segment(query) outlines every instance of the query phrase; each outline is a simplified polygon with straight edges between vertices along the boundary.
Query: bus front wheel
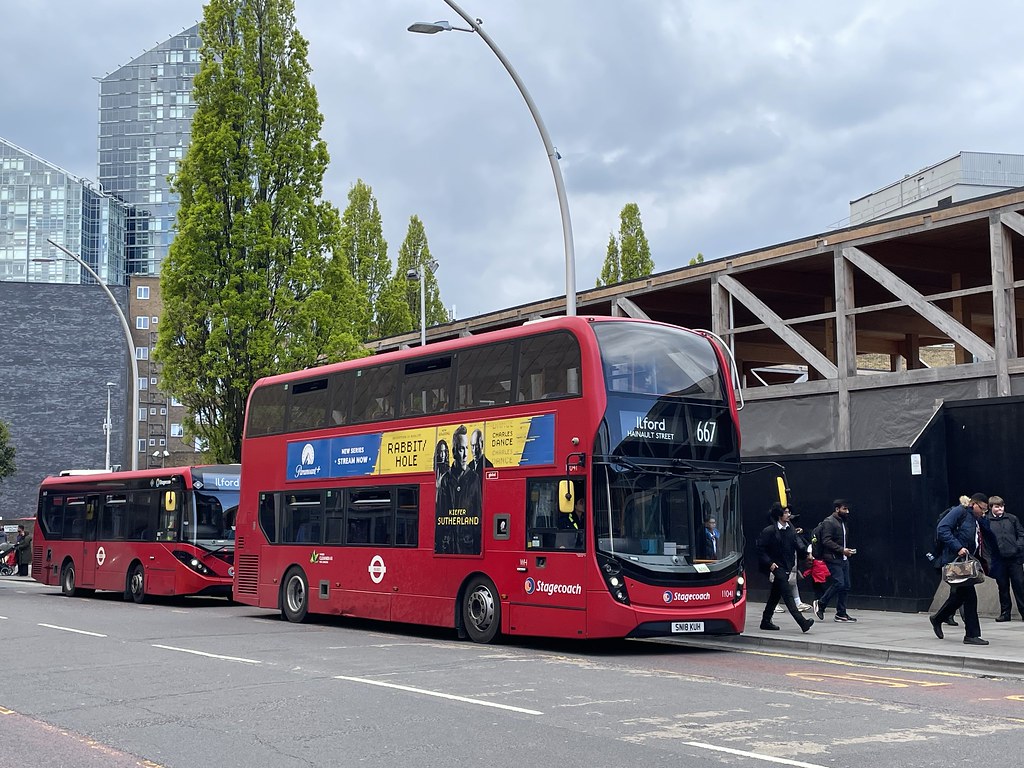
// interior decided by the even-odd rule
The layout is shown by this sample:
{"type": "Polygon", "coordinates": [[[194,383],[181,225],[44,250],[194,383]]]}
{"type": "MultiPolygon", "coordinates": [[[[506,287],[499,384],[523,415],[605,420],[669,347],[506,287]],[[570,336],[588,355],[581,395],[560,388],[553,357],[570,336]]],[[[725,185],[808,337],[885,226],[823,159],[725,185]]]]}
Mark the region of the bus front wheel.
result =
{"type": "Polygon", "coordinates": [[[76,574],[74,564],[71,560],[64,564],[61,573],[61,584],[62,592],[65,596],[74,597],[80,593],[76,586],[76,574]]]}
{"type": "Polygon", "coordinates": [[[129,573],[126,593],[134,602],[139,604],[144,603],[146,598],[143,566],[137,562],[131,569],[129,573]]]}
{"type": "Polygon", "coordinates": [[[307,615],[309,606],[309,594],[307,578],[301,568],[293,567],[286,574],[283,584],[281,607],[283,617],[292,623],[300,623],[304,621],[307,615]]]}
{"type": "Polygon", "coordinates": [[[471,640],[478,643],[490,643],[497,635],[501,622],[501,608],[496,589],[489,578],[478,576],[473,579],[468,586],[464,595],[462,609],[463,625],[471,640]]]}

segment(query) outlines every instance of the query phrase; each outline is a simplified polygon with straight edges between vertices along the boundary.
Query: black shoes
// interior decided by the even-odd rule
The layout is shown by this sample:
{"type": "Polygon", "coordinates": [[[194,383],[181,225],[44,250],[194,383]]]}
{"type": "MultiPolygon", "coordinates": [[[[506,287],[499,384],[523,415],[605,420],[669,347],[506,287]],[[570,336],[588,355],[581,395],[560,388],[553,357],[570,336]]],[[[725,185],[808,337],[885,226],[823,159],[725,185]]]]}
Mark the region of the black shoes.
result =
{"type": "Polygon", "coordinates": [[[1006,614],[1002,614],[998,616],[995,620],[997,622],[1008,622],[1012,619],[1008,613],[1006,614]]]}
{"type": "Polygon", "coordinates": [[[816,617],[820,620],[824,620],[824,606],[820,605],[819,601],[815,600],[813,604],[813,610],[816,617]]]}
{"type": "Polygon", "coordinates": [[[843,623],[856,622],[857,619],[846,614],[836,614],[834,618],[834,622],[843,623]]]}
{"type": "Polygon", "coordinates": [[[760,630],[771,630],[775,631],[780,629],[780,627],[770,621],[762,621],[760,625],[760,630]]]}
{"type": "Polygon", "coordinates": [[[800,624],[803,633],[808,632],[814,623],[814,619],[809,619],[800,624]]]}
{"type": "Polygon", "coordinates": [[[953,616],[950,616],[949,618],[945,620],[944,624],[951,626],[959,626],[958,622],[956,620],[953,616]]]}
{"type": "Polygon", "coordinates": [[[934,632],[937,638],[942,639],[944,638],[942,626],[942,622],[938,621],[935,616],[929,616],[929,620],[932,626],[934,632]]]}
{"type": "Polygon", "coordinates": [[[974,645],[985,646],[989,645],[989,641],[985,640],[980,637],[965,637],[962,643],[969,645],[974,645]]]}

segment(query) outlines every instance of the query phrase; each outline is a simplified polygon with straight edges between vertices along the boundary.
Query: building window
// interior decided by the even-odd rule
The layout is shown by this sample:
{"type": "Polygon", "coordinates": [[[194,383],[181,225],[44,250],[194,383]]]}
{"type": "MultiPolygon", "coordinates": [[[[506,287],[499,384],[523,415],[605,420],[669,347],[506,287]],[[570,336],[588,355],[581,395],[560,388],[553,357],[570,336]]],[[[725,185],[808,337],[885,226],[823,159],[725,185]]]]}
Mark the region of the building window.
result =
{"type": "Polygon", "coordinates": [[[160,410],[160,415],[164,416],[167,414],[167,410],[166,407],[161,407],[160,410]]]}
{"type": "Polygon", "coordinates": [[[146,408],[142,407],[143,408],[139,408],[138,415],[138,421],[146,421],[148,416],[146,408]]]}
{"type": "Polygon", "coordinates": [[[170,436],[172,437],[183,438],[183,428],[182,424],[178,423],[172,423],[170,426],[170,436]]]}
{"type": "Polygon", "coordinates": [[[135,356],[137,360],[149,360],[149,347],[135,347],[135,356]]]}
{"type": "Polygon", "coordinates": [[[150,318],[146,316],[141,316],[136,318],[136,329],[144,330],[149,328],[150,324],[150,318]]]}
{"type": "Polygon", "coordinates": [[[145,453],[147,449],[146,443],[146,439],[138,439],[138,452],[145,453]]]}
{"type": "Polygon", "coordinates": [[[150,415],[156,415],[156,409],[155,407],[151,407],[149,411],[150,415]]]}
{"type": "Polygon", "coordinates": [[[150,298],[150,286],[141,285],[137,287],[136,298],[142,300],[146,300],[150,298]]]}
{"type": "Polygon", "coordinates": [[[149,382],[147,378],[141,376],[138,383],[139,390],[147,390],[149,382]]]}
{"type": "Polygon", "coordinates": [[[152,316],[151,319],[151,324],[155,326],[156,325],[157,325],[159,321],[159,317],[157,316],[152,316]]]}
{"type": "Polygon", "coordinates": [[[158,443],[160,447],[164,447],[166,444],[166,440],[163,438],[158,439],[158,443]]]}
{"type": "Polygon", "coordinates": [[[156,439],[154,438],[150,438],[149,440],[149,444],[152,448],[156,446],[156,439]]]}
{"type": "Polygon", "coordinates": [[[158,382],[157,377],[156,378],[155,376],[150,378],[150,383],[155,386],[156,386],[158,382]]]}
{"type": "Polygon", "coordinates": [[[172,395],[171,402],[171,407],[182,407],[184,403],[176,397],[172,395]]]}

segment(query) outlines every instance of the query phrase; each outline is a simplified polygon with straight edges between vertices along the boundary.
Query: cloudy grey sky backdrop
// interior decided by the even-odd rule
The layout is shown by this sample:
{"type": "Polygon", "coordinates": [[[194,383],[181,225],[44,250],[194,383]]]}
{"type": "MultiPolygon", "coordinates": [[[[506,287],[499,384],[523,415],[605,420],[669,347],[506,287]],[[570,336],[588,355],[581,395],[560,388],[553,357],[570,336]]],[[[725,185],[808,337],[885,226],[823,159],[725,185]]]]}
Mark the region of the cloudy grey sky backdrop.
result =
{"type": "MultiPolygon", "coordinates": [[[[849,201],[963,150],[1022,153],[1020,93],[1024,92],[1024,61],[1018,53],[1023,16],[1017,4],[872,0],[850,3],[719,0],[461,0],[460,5],[483,24],[524,80],[561,155],[575,237],[578,289],[592,288],[623,204],[638,202],[658,272],[685,265],[699,250],[709,260],[824,231],[848,215],[849,201]]],[[[306,36],[332,162],[325,183],[327,197],[343,210],[351,182],[360,177],[374,188],[393,259],[414,212],[424,221],[445,303],[464,317],[565,293],[561,223],[552,177],[538,132],[514,83],[482,40],[471,34],[414,35],[405,30],[412,21],[460,20],[441,0],[296,0],[298,28],[306,36]]],[[[3,0],[0,57],[0,135],[77,175],[96,180],[97,78],[201,19],[201,0],[126,3],[113,0],[3,0]]]]}

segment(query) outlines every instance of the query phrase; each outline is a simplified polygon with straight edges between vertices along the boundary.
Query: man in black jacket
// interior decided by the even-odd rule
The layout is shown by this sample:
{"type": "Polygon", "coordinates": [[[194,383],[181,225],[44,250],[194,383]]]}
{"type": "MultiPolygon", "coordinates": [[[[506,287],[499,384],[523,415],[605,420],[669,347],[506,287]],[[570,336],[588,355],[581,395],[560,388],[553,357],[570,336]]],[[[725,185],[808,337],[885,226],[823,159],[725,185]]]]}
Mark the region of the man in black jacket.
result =
{"type": "Polygon", "coordinates": [[[833,513],[822,522],[822,533],[821,540],[822,558],[828,567],[832,580],[822,597],[814,604],[814,611],[819,621],[823,619],[828,604],[834,596],[836,600],[836,613],[833,621],[840,623],[857,622],[847,611],[846,600],[850,587],[849,558],[856,554],[857,550],[849,546],[846,520],[851,512],[845,499],[836,499],[833,503],[833,513]]]}
{"type": "Polygon", "coordinates": [[[986,515],[997,546],[997,552],[989,552],[990,559],[1000,561],[993,564],[991,569],[997,583],[1000,609],[996,622],[1006,622],[1011,620],[1011,612],[1010,589],[1011,585],[1019,613],[1024,620],[1024,568],[1022,568],[1022,555],[1024,555],[1024,527],[1015,515],[1006,513],[1004,500],[998,496],[993,496],[988,499],[989,511],[986,515]]]}
{"type": "Polygon", "coordinates": [[[775,502],[770,511],[771,523],[762,531],[757,540],[760,570],[769,576],[771,586],[760,624],[761,630],[779,630],[778,626],[771,621],[780,599],[784,601],[791,614],[803,632],[807,632],[815,622],[810,619],[804,619],[799,610],[788,584],[789,573],[795,568],[796,534],[789,522],[791,515],[789,508],[783,508],[781,504],[775,502]]]}

